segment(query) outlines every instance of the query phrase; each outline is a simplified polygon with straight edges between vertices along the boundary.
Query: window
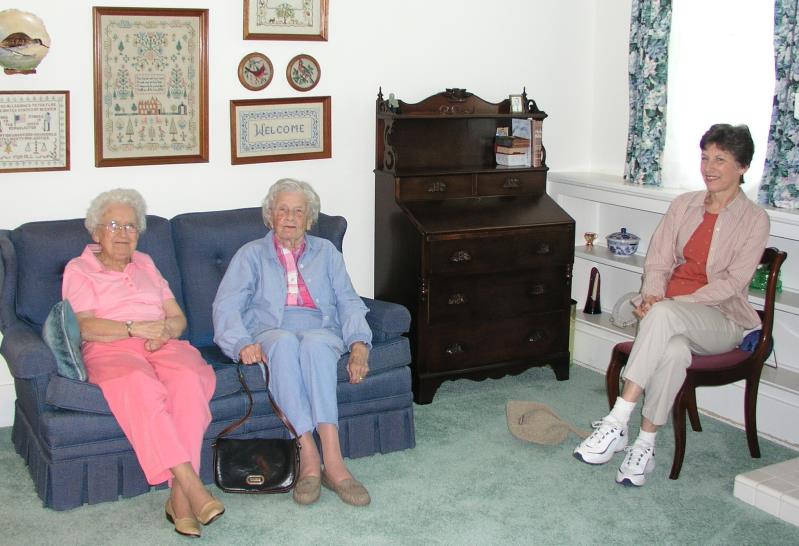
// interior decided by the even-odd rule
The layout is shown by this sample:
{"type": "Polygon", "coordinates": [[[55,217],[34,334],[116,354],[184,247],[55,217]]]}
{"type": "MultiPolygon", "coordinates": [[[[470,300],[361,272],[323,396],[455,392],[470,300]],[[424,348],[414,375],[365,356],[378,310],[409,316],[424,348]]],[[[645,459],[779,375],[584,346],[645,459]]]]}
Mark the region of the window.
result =
{"type": "Polygon", "coordinates": [[[663,158],[663,187],[698,189],[704,188],[699,172],[699,138],[712,123],[724,122],[734,124],[745,123],[750,127],[755,144],[755,154],[750,169],[746,175],[744,189],[750,198],[755,198],[762,174],[771,115],[775,79],[774,68],[773,29],[774,6],[772,1],[730,0],[673,0],[670,36],[666,143],[663,158]]]}

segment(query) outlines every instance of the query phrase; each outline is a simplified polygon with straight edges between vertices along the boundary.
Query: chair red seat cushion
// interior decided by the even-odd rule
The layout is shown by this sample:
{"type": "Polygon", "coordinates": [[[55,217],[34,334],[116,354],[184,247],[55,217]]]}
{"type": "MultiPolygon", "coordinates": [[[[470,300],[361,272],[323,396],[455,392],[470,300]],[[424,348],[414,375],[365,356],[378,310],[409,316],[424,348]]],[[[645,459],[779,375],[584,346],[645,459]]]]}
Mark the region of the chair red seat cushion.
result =
{"type": "MultiPolygon", "coordinates": [[[[716,370],[736,366],[751,355],[753,353],[736,348],[729,352],[713,355],[692,355],[692,361],[690,369],[697,370],[716,370]]],[[[624,354],[629,355],[633,345],[632,341],[618,343],[614,349],[624,354]]]]}

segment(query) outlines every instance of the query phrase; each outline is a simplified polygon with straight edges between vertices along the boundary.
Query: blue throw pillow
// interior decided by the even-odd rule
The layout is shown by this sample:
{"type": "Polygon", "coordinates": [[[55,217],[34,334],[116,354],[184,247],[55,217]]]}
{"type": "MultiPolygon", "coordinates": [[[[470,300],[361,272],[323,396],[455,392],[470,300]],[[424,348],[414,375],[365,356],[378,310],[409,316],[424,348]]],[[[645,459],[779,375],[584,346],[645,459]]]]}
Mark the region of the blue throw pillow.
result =
{"type": "Polygon", "coordinates": [[[51,310],[43,326],[43,337],[45,342],[51,350],[56,358],[58,374],[64,377],[81,381],[87,381],[87,375],[81,352],[81,339],[78,321],[68,300],[64,300],[55,304],[51,310]]]}

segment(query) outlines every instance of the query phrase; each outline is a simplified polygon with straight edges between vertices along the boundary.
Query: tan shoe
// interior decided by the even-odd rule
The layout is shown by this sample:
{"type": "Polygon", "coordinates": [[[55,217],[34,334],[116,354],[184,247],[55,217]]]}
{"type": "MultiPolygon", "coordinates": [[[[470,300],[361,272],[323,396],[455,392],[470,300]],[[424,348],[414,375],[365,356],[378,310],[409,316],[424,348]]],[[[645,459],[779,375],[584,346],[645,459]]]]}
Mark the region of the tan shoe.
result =
{"type": "Polygon", "coordinates": [[[327,489],[334,491],[343,502],[355,506],[364,506],[369,504],[371,500],[370,496],[366,488],[357,480],[353,478],[348,478],[341,481],[335,485],[322,471],[321,482],[327,489]]]}
{"type": "Polygon", "coordinates": [[[225,508],[222,502],[212,496],[212,499],[206,503],[197,515],[197,519],[204,525],[208,525],[212,523],[221,516],[225,512],[225,508]]]}
{"type": "Polygon", "coordinates": [[[306,476],[298,480],[293,490],[293,499],[297,504],[304,505],[308,505],[314,503],[319,499],[321,491],[321,484],[320,477],[316,476],[306,476]]]}
{"type": "Polygon", "coordinates": [[[171,499],[168,499],[165,506],[165,515],[167,520],[174,525],[175,531],[182,535],[197,538],[201,537],[201,530],[200,523],[193,517],[186,517],[176,518],[171,503],[171,499]]]}

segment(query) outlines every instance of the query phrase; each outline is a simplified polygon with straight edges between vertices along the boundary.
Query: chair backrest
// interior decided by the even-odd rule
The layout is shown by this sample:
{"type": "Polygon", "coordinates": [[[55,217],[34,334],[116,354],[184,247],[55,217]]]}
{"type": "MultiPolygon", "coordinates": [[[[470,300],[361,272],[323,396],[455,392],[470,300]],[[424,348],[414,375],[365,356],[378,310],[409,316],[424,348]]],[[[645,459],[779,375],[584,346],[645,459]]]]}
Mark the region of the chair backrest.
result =
{"type": "Polygon", "coordinates": [[[774,314],[777,294],[778,278],[781,267],[787,257],[787,253],[774,247],[769,247],[764,250],[760,263],[768,270],[768,279],[765,290],[763,310],[757,312],[761,315],[762,327],[761,336],[752,358],[763,362],[767,358],[772,346],[772,333],[774,322],[774,314]]]}

